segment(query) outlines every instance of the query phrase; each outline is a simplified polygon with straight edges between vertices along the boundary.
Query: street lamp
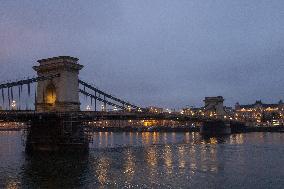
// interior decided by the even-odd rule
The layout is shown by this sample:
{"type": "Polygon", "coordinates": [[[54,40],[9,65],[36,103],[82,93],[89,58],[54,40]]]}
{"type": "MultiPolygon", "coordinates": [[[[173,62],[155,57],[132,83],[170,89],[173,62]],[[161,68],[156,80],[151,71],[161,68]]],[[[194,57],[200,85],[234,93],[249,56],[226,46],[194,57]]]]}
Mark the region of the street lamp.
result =
{"type": "Polygon", "coordinates": [[[16,101],[14,99],[11,104],[11,106],[12,110],[16,110],[16,101]]]}

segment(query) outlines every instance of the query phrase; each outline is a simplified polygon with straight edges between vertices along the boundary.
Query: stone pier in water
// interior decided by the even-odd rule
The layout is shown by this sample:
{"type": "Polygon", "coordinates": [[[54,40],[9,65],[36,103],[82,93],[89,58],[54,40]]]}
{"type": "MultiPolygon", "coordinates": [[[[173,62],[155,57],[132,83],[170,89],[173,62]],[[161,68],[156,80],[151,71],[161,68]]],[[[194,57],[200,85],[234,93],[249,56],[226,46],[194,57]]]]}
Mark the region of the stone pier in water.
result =
{"type": "Polygon", "coordinates": [[[88,140],[84,133],[84,129],[81,125],[81,123],[78,119],[78,115],[76,112],[80,111],[80,104],[78,91],[79,89],[78,77],[79,71],[84,67],[78,63],[78,59],[70,56],[60,56],[46,59],[38,60],[39,65],[33,67],[39,77],[44,76],[54,75],[58,74],[58,76],[49,80],[39,81],[37,87],[37,95],[35,105],[38,115],[30,122],[31,126],[28,131],[26,149],[28,152],[37,151],[84,151],[84,152],[88,150],[88,140]]]}

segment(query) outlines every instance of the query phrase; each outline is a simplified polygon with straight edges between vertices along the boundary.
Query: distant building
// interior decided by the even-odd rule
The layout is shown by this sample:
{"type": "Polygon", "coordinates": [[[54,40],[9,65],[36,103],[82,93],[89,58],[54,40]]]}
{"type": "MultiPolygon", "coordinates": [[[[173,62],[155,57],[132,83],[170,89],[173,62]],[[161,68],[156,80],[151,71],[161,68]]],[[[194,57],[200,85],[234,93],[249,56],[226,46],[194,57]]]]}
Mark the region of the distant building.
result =
{"type": "Polygon", "coordinates": [[[224,110],[228,116],[233,117],[234,117],[235,113],[235,109],[232,107],[230,107],[224,106],[224,110]]]}
{"type": "Polygon", "coordinates": [[[241,105],[238,103],[236,103],[235,108],[235,117],[241,120],[253,122],[264,123],[269,123],[271,124],[276,122],[280,122],[280,124],[283,124],[284,114],[284,104],[281,99],[278,103],[274,104],[266,104],[261,102],[263,101],[259,100],[253,104],[241,105]]]}
{"type": "Polygon", "coordinates": [[[219,96],[215,97],[205,97],[204,102],[204,107],[196,108],[195,107],[185,108],[183,109],[183,113],[184,115],[195,116],[202,116],[220,118],[228,118],[228,119],[234,116],[234,109],[231,107],[227,107],[223,105],[224,99],[222,96],[219,96]]]}
{"type": "Polygon", "coordinates": [[[183,110],[183,114],[189,116],[204,116],[204,109],[203,107],[201,108],[189,107],[191,108],[184,108],[183,110]]]}
{"type": "Polygon", "coordinates": [[[150,106],[146,108],[148,112],[153,113],[163,113],[163,108],[156,107],[152,106],[150,106]]]}

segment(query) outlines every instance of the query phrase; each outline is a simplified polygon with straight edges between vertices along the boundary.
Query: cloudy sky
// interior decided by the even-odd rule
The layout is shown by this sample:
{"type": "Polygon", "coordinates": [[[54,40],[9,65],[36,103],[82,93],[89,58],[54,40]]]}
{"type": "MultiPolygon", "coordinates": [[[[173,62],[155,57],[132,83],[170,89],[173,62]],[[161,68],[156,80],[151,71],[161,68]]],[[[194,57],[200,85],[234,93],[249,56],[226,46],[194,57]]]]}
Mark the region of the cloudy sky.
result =
{"type": "Polygon", "coordinates": [[[200,106],[204,97],[209,96],[222,95],[226,99],[225,104],[232,105],[238,101],[242,104],[252,103],[257,99],[261,99],[265,102],[277,102],[284,97],[284,0],[131,0],[99,0],[81,1],[17,0],[0,0],[0,81],[16,79],[35,74],[31,67],[36,64],[36,60],[61,55],[77,56],[85,67],[80,74],[81,79],[94,83],[100,88],[114,95],[143,106],[153,105],[178,108],[188,105],[200,106]]]}

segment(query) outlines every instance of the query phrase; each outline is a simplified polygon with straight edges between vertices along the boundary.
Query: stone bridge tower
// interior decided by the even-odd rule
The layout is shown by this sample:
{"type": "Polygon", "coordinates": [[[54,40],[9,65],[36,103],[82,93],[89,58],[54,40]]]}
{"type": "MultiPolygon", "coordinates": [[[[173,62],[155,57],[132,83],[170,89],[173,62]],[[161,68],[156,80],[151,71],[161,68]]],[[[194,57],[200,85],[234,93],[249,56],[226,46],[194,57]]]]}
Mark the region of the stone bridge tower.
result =
{"type": "Polygon", "coordinates": [[[223,106],[224,98],[222,96],[218,96],[216,97],[205,97],[204,103],[205,103],[204,109],[206,117],[207,116],[215,116],[219,118],[223,118],[226,114],[225,110],[224,109],[224,104],[223,106]]]}
{"type": "Polygon", "coordinates": [[[80,111],[80,105],[78,89],[79,88],[78,77],[79,71],[84,67],[78,63],[78,58],[67,56],[59,56],[40,60],[36,61],[40,64],[37,66],[32,67],[37,73],[38,76],[48,76],[58,74],[60,74],[60,76],[49,80],[39,81],[37,87],[36,111],[41,112],[51,112],[55,111],[59,112],[74,111],[80,111]]]}

